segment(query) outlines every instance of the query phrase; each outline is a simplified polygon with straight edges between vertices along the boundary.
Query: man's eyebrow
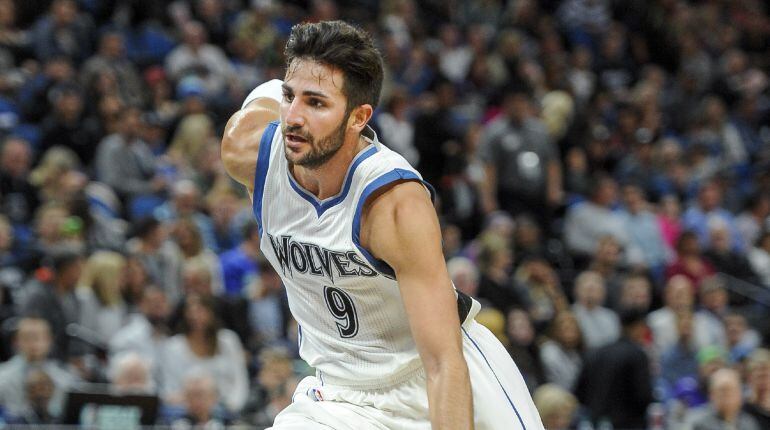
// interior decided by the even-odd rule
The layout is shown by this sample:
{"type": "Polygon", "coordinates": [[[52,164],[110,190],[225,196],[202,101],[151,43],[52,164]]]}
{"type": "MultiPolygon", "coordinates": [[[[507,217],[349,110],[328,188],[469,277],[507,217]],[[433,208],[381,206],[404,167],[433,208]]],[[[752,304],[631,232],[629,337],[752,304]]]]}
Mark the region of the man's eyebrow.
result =
{"type": "MultiPolygon", "coordinates": [[[[322,92],[314,91],[310,90],[306,90],[302,92],[303,97],[304,96],[308,96],[322,98],[329,98],[331,97],[322,92]]],[[[284,83],[282,86],[283,90],[289,93],[294,93],[293,89],[291,87],[284,83]]]]}

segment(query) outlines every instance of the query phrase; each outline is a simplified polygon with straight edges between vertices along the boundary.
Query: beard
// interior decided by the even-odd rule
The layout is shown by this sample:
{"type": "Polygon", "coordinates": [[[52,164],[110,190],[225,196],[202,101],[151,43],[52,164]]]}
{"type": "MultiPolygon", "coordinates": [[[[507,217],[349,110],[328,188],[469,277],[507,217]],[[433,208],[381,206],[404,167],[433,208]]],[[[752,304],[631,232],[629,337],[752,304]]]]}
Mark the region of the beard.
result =
{"type": "Polygon", "coordinates": [[[310,169],[316,169],[324,164],[335,155],[344,143],[344,137],[348,118],[350,114],[348,112],[340,123],[338,127],[325,137],[317,139],[311,134],[305,131],[299,126],[284,126],[282,130],[285,139],[287,133],[295,134],[305,139],[310,147],[310,151],[305,154],[298,159],[292,161],[289,149],[285,148],[285,155],[290,164],[304,167],[310,169]]]}

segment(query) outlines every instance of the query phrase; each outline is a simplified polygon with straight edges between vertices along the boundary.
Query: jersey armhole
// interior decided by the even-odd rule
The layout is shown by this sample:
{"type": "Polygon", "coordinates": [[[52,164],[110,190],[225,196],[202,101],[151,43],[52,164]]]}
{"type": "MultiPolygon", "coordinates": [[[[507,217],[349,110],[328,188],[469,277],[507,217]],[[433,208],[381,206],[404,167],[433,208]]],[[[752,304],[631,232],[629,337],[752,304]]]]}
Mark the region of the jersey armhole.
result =
{"type": "Polygon", "coordinates": [[[266,178],[269,166],[271,154],[271,147],[274,135],[279,124],[278,120],[269,123],[261,137],[256,167],[253,197],[253,210],[257,224],[260,238],[263,232],[262,213],[262,203],[266,178]]]}
{"type": "Polygon", "coordinates": [[[377,271],[387,278],[395,280],[395,271],[385,262],[374,257],[371,252],[361,245],[360,239],[361,217],[363,208],[369,197],[377,191],[387,186],[399,181],[417,181],[424,185],[430,194],[431,201],[435,201],[435,190],[430,184],[422,179],[414,172],[408,170],[396,168],[382,175],[371,182],[366,186],[357,203],[354,215],[352,229],[352,238],[353,242],[357,248],[377,271]]]}

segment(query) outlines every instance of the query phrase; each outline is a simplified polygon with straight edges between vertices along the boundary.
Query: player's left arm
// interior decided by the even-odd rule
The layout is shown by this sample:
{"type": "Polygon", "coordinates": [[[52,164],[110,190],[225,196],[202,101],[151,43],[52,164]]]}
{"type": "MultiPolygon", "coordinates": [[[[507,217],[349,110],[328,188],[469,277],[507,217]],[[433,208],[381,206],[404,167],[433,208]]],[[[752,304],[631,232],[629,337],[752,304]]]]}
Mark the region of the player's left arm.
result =
{"type": "Polygon", "coordinates": [[[431,423],[433,429],[473,429],[472,397],[468,369],[463,354],[456,298],[446,267],[442,251],[439,225],[436,214],[425,189],[420,183],[410,181],[397,184],[366,203],[362,228],[362,241],[375,256],[385,261],[394,269],[408,317],[412,333],[427,374],[427,384],[431,423]]]}

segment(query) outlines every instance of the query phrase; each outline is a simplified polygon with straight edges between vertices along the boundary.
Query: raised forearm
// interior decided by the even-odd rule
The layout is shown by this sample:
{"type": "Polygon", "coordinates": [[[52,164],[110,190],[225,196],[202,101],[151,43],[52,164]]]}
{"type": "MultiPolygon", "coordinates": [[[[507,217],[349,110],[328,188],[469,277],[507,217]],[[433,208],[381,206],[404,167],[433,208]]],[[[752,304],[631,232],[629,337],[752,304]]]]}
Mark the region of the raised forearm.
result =
{"type": "Polygon", "coordinates": [[[455,429],[460,430],[473,429],[473,412],[471,388],[467,365],[461,356],[459,359],[448,360],[432,369],[425,368],[428,373],[427,384],[430,415],[433,430],[455,429]]]}

